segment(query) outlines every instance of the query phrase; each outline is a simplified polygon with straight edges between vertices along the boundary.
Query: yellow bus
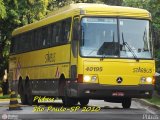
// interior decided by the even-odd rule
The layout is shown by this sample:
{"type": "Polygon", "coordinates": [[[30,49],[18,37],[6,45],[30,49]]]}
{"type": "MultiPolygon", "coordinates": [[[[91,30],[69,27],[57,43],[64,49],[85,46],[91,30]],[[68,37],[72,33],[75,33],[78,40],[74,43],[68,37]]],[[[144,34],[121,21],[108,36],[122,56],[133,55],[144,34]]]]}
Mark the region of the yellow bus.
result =
{"type": "Polygon", "coordinates": [[[94,4],[81,3],[77,4],[72,4],[56,11],[39,21],[19,28],[13,31],[12,36],[11,53],[9,63],[9,71],[10,77],[13,81],[18,80],[18,91],[21,97],[22,104],[33,104],[33,96],[57,97],[62,99],[64,105],[74,105],[79,102],[83,106],[88,104],[90,99],[105,100],[103,101],[121,103],[123,108],[130,108],[132,98],[151,98],[152,96],[155,70],[155,62],[153,58],[153,43],[151,37],[151,31],[150,26],[151,20],[151,16],[148,11],[141,9],[128,7],[112,6],[101,4],[94,4]]]}

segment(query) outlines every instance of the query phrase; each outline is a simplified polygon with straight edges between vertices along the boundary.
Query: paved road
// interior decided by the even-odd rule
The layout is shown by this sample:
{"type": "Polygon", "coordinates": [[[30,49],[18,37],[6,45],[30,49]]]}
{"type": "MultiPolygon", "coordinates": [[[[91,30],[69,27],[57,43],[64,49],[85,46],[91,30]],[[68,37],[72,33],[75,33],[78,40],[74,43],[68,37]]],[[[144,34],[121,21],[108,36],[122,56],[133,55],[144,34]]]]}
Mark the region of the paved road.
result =
{"type": "Polygon", "coordinates": [[[20,107],[24,110],[12,111],[7,111],[8,107],[9,101],[0,101],[0,119],[8,117],[12,120],[15,119],[20,119],[18,120],[24,119],[28,120],[32,119],[37,120],[42,120],[46,119],[55,120],[83,120],[81,119],[88,120],[141,120],[154,119],[152,120],[160,119],[160,110],[158,110],[148,106],[145,106],[137,102],[133,101],[132,100],[132,105],[130,109],[122,109],[121,104],[117,103],[111,103],[105,102],[101,100],[90,100],[89,105],[86,107],[80,107],[79,105],[70,107],[61,107],[63,106],[61,102],[61,100],[57,100],[52,104],[48,103],[37,105],[39,106],[22,106],[20,107]],[[36,111],[39,110],[39,112],[36,111]]]}

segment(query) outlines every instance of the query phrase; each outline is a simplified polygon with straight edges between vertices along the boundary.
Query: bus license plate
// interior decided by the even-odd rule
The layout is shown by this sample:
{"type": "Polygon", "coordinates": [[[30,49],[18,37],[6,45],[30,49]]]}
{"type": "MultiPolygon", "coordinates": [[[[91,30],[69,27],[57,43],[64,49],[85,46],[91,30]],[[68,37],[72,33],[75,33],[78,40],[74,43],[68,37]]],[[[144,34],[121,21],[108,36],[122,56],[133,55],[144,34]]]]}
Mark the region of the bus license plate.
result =
{"type": "Polygon", "coordinates": [[[112,96],[124,96],[124,92],[114,92],[113,91],[112,96]]]}

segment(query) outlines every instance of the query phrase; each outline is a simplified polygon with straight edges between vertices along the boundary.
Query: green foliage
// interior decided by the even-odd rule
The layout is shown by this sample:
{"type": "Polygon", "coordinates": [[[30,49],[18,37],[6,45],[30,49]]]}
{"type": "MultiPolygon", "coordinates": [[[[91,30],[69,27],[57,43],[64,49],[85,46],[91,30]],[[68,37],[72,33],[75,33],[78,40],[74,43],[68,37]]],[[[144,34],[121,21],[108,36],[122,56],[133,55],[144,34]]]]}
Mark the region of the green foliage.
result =
{"type": "Polygon", "coordinates": [[[24,25],[30,23],[34,22],[34,21],[42,19],[46,15],[48,3],[48,0],[5,0],[4,2],[1,0],[0,1],[0,47],[2,50],[0,54],[2,54],[0,57],[1,61],[0,66],[0,73],[3,73],[3,70],[7,68],[8,66],[8,60],[10,48],[11,40],[11,35],[12,31],[16,28],[24,25]],[[4,15],[6,14],[6,16],[4,15]],[[5,12],[6,10],[6,13],[5,12]],[[2,18],[4,19],[1,19],[2,18]]]}
{"type": "Polygon", "coordinates": [[[0,19],[4,19],[6,16],[6,6],[5,8],[3,0],[0,0],[0,19]]]}
{"type": "Polygon", "coordinates": [[[18,2],[18,12],[21,23],[21,25],[23,25],[31,23],[37,21],[35,20],[39,20],[43,18],[44,18],[45,14],[46,15],[48,3],[48,0],[17,0],[18,2]]]}
{"type": "Polygon", "coordinates": [[[134,7],[141,8],[147,8],[150,1],[151,0],[123,0],[123,5],[126,6],[134,7]]]}
{"type": "Polygon", "coordinates": [[[124,0],[100,0],[106,4],[111,5],[115,5],[119,6],[122,5],[123,1],[124,0]]]}

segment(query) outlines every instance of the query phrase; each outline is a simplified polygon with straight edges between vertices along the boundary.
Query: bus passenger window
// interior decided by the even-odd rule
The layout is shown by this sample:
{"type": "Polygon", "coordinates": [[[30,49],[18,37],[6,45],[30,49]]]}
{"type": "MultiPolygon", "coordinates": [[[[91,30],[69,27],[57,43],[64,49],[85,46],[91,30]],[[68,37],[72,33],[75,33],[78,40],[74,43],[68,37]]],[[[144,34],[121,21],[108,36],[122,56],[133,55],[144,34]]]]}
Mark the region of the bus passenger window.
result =
{"type": "Polygon", "coordinates": [[[35,40],[34,45],[34,49],[38,49],[39,43],[39,38],[38,40],[39,33],[38,35],[39,31],[40,30],[35,30],[35,34],[34,39],[35,40]]]}
{"type": "MultiPolygon", "coordinates": [[[[15,41],[17,37],[13,37],[11,41],[11,47],[10,47],[10,51],[11,53],[15,53],[15,41]]],[[[0,49],[0,51],[3,51],[0,49]]],[[[2,48],[2,47],[1,47],[2,48]]]]}
{"type": "Polygon", "coordinates": [[[47,28],[47,44],[46,42],[47,46],[48,46],[52,45],[51,44],[52,30],[52,26],[50,24],[47,28]]]}
{"type": "Polygon", "coordinates": [[[52,36],[51,41],[51,45],[55,45],[56,41],[56,25],[52,25],[52,34],[51,32],[52,36]]]}
{"type": "Polygon", "coordinates": [[[64,21],[63,22],[62,28],[63,26],[62,31],[63,29],[62,34],[63,38],[63,42],[67,42],[69,39],[70,31],[71,23],[71,19],[70,18],[64,21]]]}
{"type": "Polygon", "coordinates": [[[57,23],[56,26],[56,38],[55,36],[56,40],[56,43],[59,43],[60,41],[61,28],[61,23],[57,23]]]}
{"type": "Polygon", "coordinates": [[[43,34],[41,44],[43,48],[47,46],[47,34],[48,30],[47,32],[47,27],[43,27],[45,28],[42,28],[43,34]]]}
{"type": "Polygon", "coordinates": [[[44,38],[43,40],[43,46],[47,45],[46,44],[46,40],[44,38]]]}

